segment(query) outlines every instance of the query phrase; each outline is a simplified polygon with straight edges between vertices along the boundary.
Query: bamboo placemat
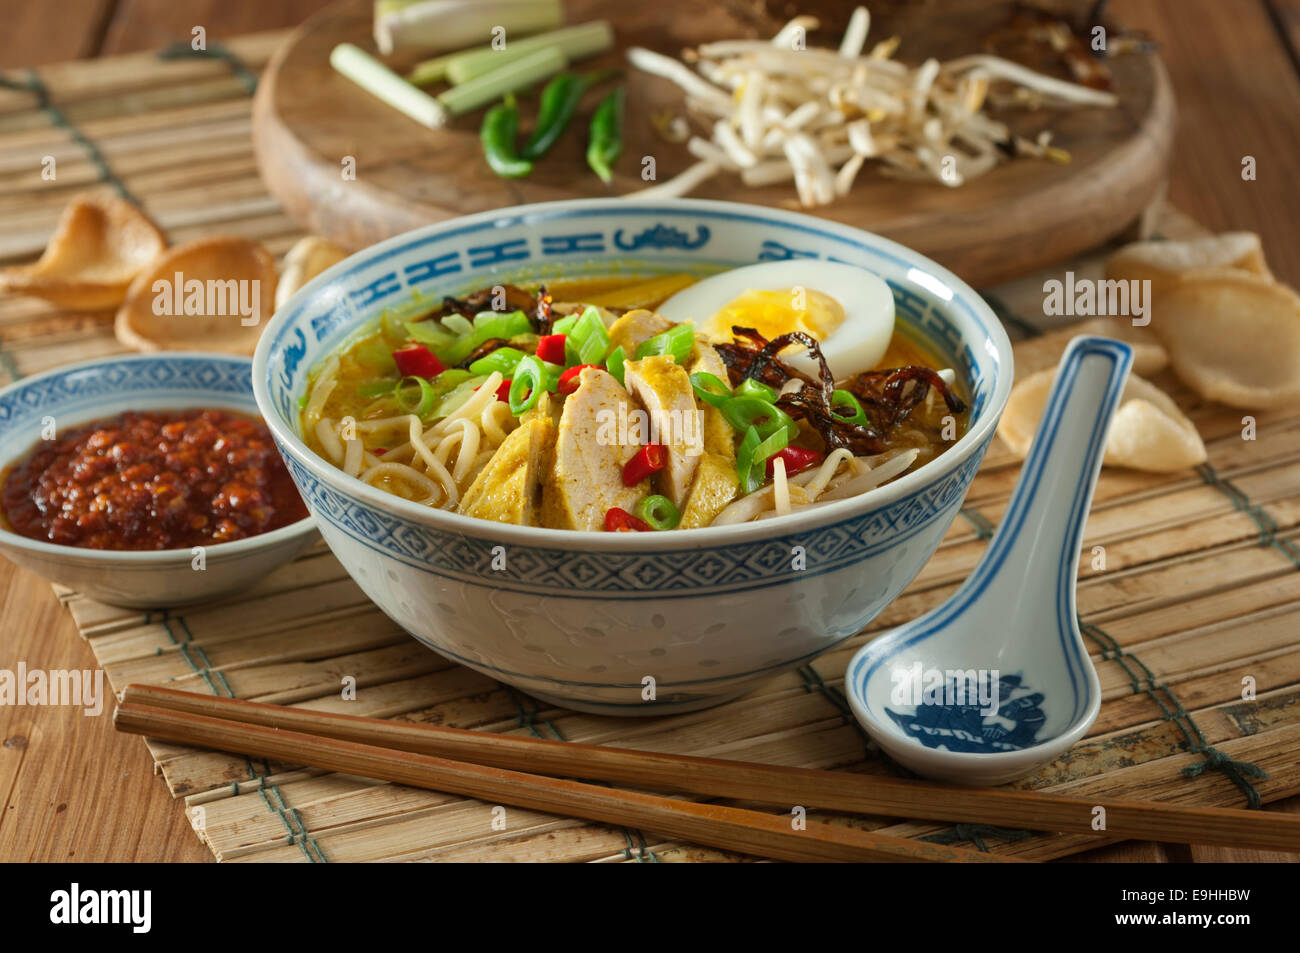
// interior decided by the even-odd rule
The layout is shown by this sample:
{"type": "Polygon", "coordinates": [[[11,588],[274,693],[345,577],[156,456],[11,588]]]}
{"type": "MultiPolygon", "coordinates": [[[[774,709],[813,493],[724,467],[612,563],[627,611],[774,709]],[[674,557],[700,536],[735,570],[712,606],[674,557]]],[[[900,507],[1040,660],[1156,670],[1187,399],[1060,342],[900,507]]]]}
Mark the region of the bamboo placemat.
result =
{"type": "MultiPolygon", "coordinates": [[[[1105,693],[1102,711],[1086,740],[1022,785],[1076,794],[1225,806],[1256,805],[1300,793],[1300,413],[1256,413],[1256,439],[1243,439],[1243,413],[1203,402],[1164,374],[1159,379],[1194,419],[1209,448],[1210,464],[1195,471],[1160,476],[1105,469],[1084,540],[1078,607],[1105,693]]],[[[856,727],[840,692],[847,659],[872,634],[918,615],[947,597],[977,562],[1005,506],[1018,469],[1015,460],[995,441],[945,542],[912,585],[863,633],[794,673],[779,676],[740,700],[712,710],[658,719],[613,719],[554,709],[425,650],[373,607],[322,545],[236,601],[159,614],[120,609],[57,590],[115,690],[133,680],[304,707],[502,732],[865,773],[893,773],[856,727]],[[355,700],[343,698],[347,678],[355,680],[355,700]]],[[[175,242],[219,232],[257,238],[280,254],[301,234],[261,185],[251,153],[248,95],[283,32],[247,36],[208,52],[170,51],[0,73],[0,264],[27,260],[40,252],[67,198],[87,188],[111,189],[141,202],[175,242]],[[41,178],[51,156],[56,178],[41,178]]],[[[641,832],[561,818],[373,781],[148,741],[156,766],[198,833],[219,860],[312,861],[403,860],[573,860],[642,862],[745,859],[641,832]]],[[[109,314],[62,312],[33,299],[0,299],[0,384],[72,360],[119,351],[109,314]]],[[[823,814],[821,819],[1039,860],[1097,847],[1095,838],[823,814]]],[[[986,292],[1015,335],[1041,325],[1042,275],[986,292]]],[[[1150,223],[1167,236],[1194,233],[1196,225],[1166,210],[1150,223]]],[[[1096,256],[1069,265],[1080,277],[1098,273],[1096,256]]]]}

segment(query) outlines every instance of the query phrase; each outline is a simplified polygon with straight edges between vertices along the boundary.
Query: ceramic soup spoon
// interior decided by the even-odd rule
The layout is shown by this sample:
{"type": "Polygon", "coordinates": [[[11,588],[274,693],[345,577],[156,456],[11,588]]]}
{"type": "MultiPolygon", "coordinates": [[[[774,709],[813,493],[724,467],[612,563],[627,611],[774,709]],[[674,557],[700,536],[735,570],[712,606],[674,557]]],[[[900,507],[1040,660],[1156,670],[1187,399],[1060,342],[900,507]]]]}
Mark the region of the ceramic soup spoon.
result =
{"type": "Polygon", "coordinates": [[[1100,469],[1110,422],[1119,404],[1132,359],[1130,346],[1102,337],[1076,337],[1063,356],[1041,420],[1003,520],[975,571],[949,600],[927,614],[871,641],[854,656],[846,674],[846,693],[857,719],[888,755],[920,775],[965,784],[999,784],[1024,775],[1059,756],[1086,733],[1098,714],[1101,698],[1099,682],[1078,628],[1075,595],[1081,539],[1100,469]]]}

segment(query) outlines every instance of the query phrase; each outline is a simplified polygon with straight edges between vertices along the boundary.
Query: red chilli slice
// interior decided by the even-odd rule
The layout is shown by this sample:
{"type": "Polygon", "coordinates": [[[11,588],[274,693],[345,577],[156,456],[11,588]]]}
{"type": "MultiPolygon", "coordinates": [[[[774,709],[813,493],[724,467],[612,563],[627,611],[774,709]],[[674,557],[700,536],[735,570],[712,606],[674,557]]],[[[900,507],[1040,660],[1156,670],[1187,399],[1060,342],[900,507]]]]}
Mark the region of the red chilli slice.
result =
{"type": "Polygon", "coordinates": [[[425,378],[435,377],[445,371],[445,365],[422,343],[413,343],[392,352],[392,356],[400,373],[404,376],[413,376],[425,378]]]}
{"type": "Polygon", "coordinates": [[[537,341],[536,356],[543,361],[561,366],[565,365],[566,343],[566,334],[555,334],[542,337],[537,341]]]}
{"type": "Polygon", "coordinates": [[[649,443],[644,446],[625,464],[622,476],[625,486],[632,487],[637,485],[652,474],[664,468],[667,462],[667,456],[663,444],[649,443]]]}
{"type": "Polygon", "coordinates": [[[781,449],[766,460],[766,473],[770,478],[774,473],[774,460],[779,457],[784,461],[787,476],[791,476],[818,464],[824,459],[824,455],[816,451],[794,446],[781,449]]]}
{"type": "Polygon", "coordinates": [[[558,393],[565,395],[573,393],[577,390],[580,384],[579,377],[582,371],[587,368],[595,368],[600,369],[600,365],[592,364],[580,364],[567,369],[561,374],[557,386],[558,393]]]}
{"type": "Polygon", "coordinates": [[[604,527],[606,532],[646,532],[651,531],[651,527],[639,518],[618,507],[613,507],[608,510],[605,516],[604,527]]]}

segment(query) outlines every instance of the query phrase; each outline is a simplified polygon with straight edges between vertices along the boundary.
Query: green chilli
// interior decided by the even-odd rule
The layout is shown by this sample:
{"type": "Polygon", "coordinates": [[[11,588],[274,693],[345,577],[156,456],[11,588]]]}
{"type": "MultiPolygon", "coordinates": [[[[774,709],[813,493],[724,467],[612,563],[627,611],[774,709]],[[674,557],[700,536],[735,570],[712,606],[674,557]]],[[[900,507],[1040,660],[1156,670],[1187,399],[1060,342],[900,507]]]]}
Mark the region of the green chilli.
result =
{"type": "Polygon", "coordinates": [[[570,73],[563,73],[550,80],[544,88],[539,100],[539,110],[533,132],[518,153],[525,161],[538,159],[553,146],[572,119],[584,94],[600,76],[580,76],[570,73]]]}
{"type": "Polygon", "coordinates": [[[532,171],[533,165],[528,159],[522,158],[516,153],[515,141],[519,116],[513,95],[507,95],[503,102],[489,109],[483,120],[480,132],[480,139],[485,158],[494,172],[502,177],[517,178],[525,176],[532,171]]]}
{"type": "Polygon", "coordinates": [[[606,185],[612,180],[612,167],[621,154],[623,146],[623,134],[626,88],[620,86],[606,96],[598,106],[590,122],[586,158],[589,166],[606,185]]]}

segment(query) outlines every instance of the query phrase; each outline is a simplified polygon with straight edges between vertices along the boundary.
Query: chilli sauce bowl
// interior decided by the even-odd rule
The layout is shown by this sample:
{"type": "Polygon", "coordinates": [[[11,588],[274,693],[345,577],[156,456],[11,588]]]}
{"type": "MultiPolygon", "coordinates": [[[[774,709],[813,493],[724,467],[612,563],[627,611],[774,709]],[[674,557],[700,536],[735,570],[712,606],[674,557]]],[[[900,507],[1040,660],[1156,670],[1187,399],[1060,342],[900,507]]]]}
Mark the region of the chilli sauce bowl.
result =
{"type": "Polygon", "coordinates": [[[940,266],[887,239],[810,216],[741,204],[695,200],[594,199],[536,204],[461,218],[412,231],[355,254],[314,279],[281,308],[266,328],[253,360],[256,400],[325,539],[357,583],[378,606],[426,647],[490,676],[565,707],[607,714],[657,714],[706,707],[742,694],[773,675],[797,667],[860,631],[914,578],[951,525],[988,444],[1012,384],[1010,344],[996,316],[975,292],[940,266]],[[899,320],[921,334],[955,370],[972,409],[968,432],[934,461],[862,496],[758,523],[657,533],[589,533],[492,523],[408,502],[350,477],[307,447],[300,432],[299,409],[311,368],[385,308],[407,306],[416,292],[425,301],[527,276],[691,271],[697,273],[793,257],[834,259],[875,271],[892,285],[899,320]]]}
{"type": "MultiPolygon", "coordinates": [[[[60,431],[130,411],[143,412],[199,408],[232,411],[255,417],[258,413],[250,381],[252,362],[246,357],[203,353],[165,352],[150,354],[110,356],[74,364],[29,377],[0,390],[0,469],[6,470],[36,445],[48,423],[60,431]]],[[[206,545],[201,560],[190,548],[150,551],[89,549],[41,541],[16,534],[0,519],[0,551],[15,563],[93,599],[117,605],[145,608],[167,607],[209,600],[230,592],[248,589],[280,565],[291,560],[316,538],[314,521],[309,517],[262,534],[235,541],[206,545]]]]}

